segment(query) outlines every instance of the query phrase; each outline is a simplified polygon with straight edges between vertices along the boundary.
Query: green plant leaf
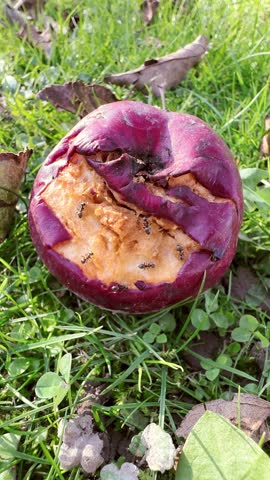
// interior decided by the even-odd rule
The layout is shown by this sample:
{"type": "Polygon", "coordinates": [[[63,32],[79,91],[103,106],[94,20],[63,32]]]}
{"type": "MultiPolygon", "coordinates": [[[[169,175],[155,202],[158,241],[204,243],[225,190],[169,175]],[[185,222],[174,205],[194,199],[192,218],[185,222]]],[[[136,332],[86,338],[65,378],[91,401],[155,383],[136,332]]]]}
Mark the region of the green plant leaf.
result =
{"type": "Polygon", "coordinates": [[[167,342],[167,338],[166,334],[162,333],[163,334],[158,335],[156,339],[156,342],[159,344],[163,344],[167,342]]]}
{"type": "Polygon", "coordinates": [[[268,339],[263,335],[259,332],[257,330],[254,334],[254,336],[260,340],[262,348],[266,348],[268,347],[270,343],[268,339]]]}
{"type": "Polygon", "coordinates": [[[267,172],[265,170],[257,168],[243,168],[245,169],[240,169],[240,175],[244,185],[250,187],[250,188],[255,189],[257,185],[261,180],[267,176],[267,172]]]}
{"type": "Polygon", "coordinates": [[[208,370],[206,370],[205,375],[206,376],[208,380],[213,381],[217,378],[220,372],[221,371],[217,368],[212,368],[208,370]]]}
{"type": "Polygon", "coordinates": [[[62,383],[64,383],[62,378],[60,376],[53,372],[48,372],[41,376],[36,385],[36,389],[35,390],[36,394],[39,398],[50,399],[57,396],[62,383]]]}
{"type": "Polygon", "coordinates": [[[188,437],[183,449],[177,468],[175,480],[264,480],[269,480],[270,462],[269,458],[257,444],[223,417],[212,412],[208,411],[198,420],[188,437]]]}
{"type": "Polygon", "coordinates": [[[258,385],[257,385],[253,383],[250,383],[246,384],[244,388],[245,392],[255,395],[258,395],[259,388],[258,385]]]}
{"type": "Polygon", "coordinates": [[[62,381],[59,387],[56,395],[54,398],[54,408],[56,408],[62,401],[64,399],[70,388],[70,385],[69,385],[63,381],[62,381]]]}
{"type": "Polygon", "coordinates": [[[0,459],[3,460],[8,460],[12,459],[16,456],[16,452],[20,438],[20,436],[16,434],[10,433],[5,433],[7,434],[3,434],[0,438],[0,459]]]}
{"type": "Polygon", "coordinates": [[[256,203],[260,209],[262,209],[270,204],[260,195],[256,192],[252,190],[248,187],[244,187],[243,190],[244,197],[245,201],[253,203],[256,203]]]}
{"type": "Polygon", "coordinates": [[[226,350],[228,353],[228,354],[232,356],[238,354],[241,349],[241,345],[237,342],[233,342],[229,345],[228,346],[226,350]]]}
{"type": "Polygon", "coordinates": [[[155,336],[156,336],[160,333],[161,329],[160,325],[156,323],[152,323],[149,329],[149,331],[155,336]]]}
{"type": "Polygon", "coordinates": [[[1,83],[3,90],[6,90],[10,92],[15,93],[17,89],[18,85],[18,84],[17,80],[13,76],[6,74],[3,78],[1,83]]]}
{"type": "MultiPolygon", "coordinates": [[[[16,470],[14,467],[0,473],[0,480],[16,480],[16,470]]],[[[4,464],[0,465],[3,466],[3,465],[4,464]]]]}
{"type": "Polygon", "coordinates": [[[254,316],[247,314],[245,315],[244,315],[240,318],[240,322],[239,323],[241,328],[248,330],[253,333],[256,329],[258,325],[258,321],[254,316]]]}
{"type": "Polygon", "coordinates": [[[232,334],[233,341],[234,340],[238,342],[246,342],[250,339],[251,335],[251,331],[240,327],[236,327],[238,328],[233,329],[232,334]]]}
{"type": "Polygon", "coordinates": [[[210,326],[209,317],[207,313],[204,310],[200,309],[194,309],[191,314],[191,319],[192,325],[196,328],[200,327],[200,330],[209,330],[210,326]]]}
{"type": "Polygon", "coordinates": [[[129,450],[134,456],[143,457],[147,449],[147,445],[146,444],[142,439],[142,432],[139,433],[139,434],[132,437],[129,447],[129,450]]]}
{"type": "Polygon", "coordinates": [[[223,328],[227,329],[233,322],[233,319],[229,313],[225,314],[221,312],[214,312],[216,313],[211,313],[211,318],[214,322],[219,328],[223,328]]]}
{"type": "Polygon", "coordinates": [[[176,327],[176,322],[175,317],[170,313],[166,313],[168,314],[163,315],[158,321],[162,331],[165,332],[173,332],[176,327]]]}
{"type": "Polygon", "coordinates": [[[210,291],[206,291],[204,295],[205,297],[205,308],[207,313],[209,314],[218,310],[219,305],[218,304],[218,300],[219,292],[216,293],[218,294],[215,294],[210,291]]]}
{"type": "Polygon", "coordinates": [[[28,274],[28,277],[29,283],[34,283],[40,280],[42,276],[42,273],[40,268],[36,266],[34,266],[29,270],[28,274]]]}
{"type": "Polygon", "coordinates": [[[270,204],[270,187],[264,187],[266,188],[262,188],[257,191],[257,192],[266,202],[270,204]]]}
{"type": "Polygon", "coordinates": [[[26,358],[20,357],[22,358],[17,358],[11,362],[8,368],[8,372],[11,377],[14,377],[19,375],[26,371],[29,368],[30,364],[30,360],[26,358]]]}
{"type": "Polygon", "coordinates": [[[69,353],[65,353],[67,354],[63,355],[59,362],[59,370],[62,375],[67,383],[69,383],[70,378],[70,374],[72,361],[72,355],[69,353]]]}
{"type": "Polygon", "coordinates": [[[243,187],[244,199],[252,203],[257,203],[259,207],[263,207],[269,204],[269,195],[266,188],[258,188],[258,184],[264,179],[269,177],[265,170],[256,168],[248,168],[240,170],[240,174],[243,182],[243,187]]]}
{"type": "Polygon", "coordinates": [[[201,360],[200,364],[203,369],[208,370],[212,370],[210,369],[215,368],[215,366],[211,360],[207,358],[203,358],[205,359],[201,360]]]}
{"type": "Polygon", "coordinates": [[[150,344],[154,343],[155,339],[155,335],[153,334],[149,331],[147,332],[143,335],[143,339],[146,343],[150,344]]]}
{"type": "Polygon", "coordinates": [[[228,366],[230,367],[232,365],[232,361],[230,357],[227,355],[223,353],[217,357],[216,362],[220,365],[225,366],[223,367],[228,366]]]}

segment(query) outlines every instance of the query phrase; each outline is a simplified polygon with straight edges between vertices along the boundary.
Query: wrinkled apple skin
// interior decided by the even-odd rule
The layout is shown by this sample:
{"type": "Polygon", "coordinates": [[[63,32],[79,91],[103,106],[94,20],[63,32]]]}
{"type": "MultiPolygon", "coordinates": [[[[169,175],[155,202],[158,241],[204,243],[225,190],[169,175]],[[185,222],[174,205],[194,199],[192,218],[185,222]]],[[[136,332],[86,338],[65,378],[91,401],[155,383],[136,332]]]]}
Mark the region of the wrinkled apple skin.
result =
{"type": "Polygon", "coordinates": [[[190,115],[162,111],[156,108],[139,102],[123,101],[102,106],[85,117],[61,140],[44,162],[36,178],[32,192],[29,213],[29,226],[33,242],[40,257],[54,276],[69,289],[88,301],[107,309],[125,312],[142,313],[156,311],[190,297],[194,297],[198,292],[206,271],[204,289],[214,285],[223,275],[231,263],[237,247],[237,240],[243,214],[243,202],[240,176],[233,158],[227,146],[211,128],[201,120],[190,115]],[[141,281],[138,274],[138,281],[133,288],[117,291],[116,284],[105,285],[101,281],[88,279],[79,267],[56,252],[52,248],[56,243],[70,239],[69,233],[41,198],[41,194],[46,187],[68,163],[74,153],[82,154],[86,157],[100,151],[109,152],[117,149],[123,152],[121,158],[101,165],[92,158],[87,161],[123,199],[139,204],[141,200],[148,212],[158,217],[161,211],[163,217],[173,220],[203,246],[200,251],[192,253],[179,272],[174,282],[151,285],[141,281]],[[160,197],[156,197],[143,190],[144,185],[133,182],[134,166],[130,156],[142,159],[148,165],[149,179],[156,182],[171,176],[178,176],[189,172],[214,195],[232,201],[220,204],[212,203],[202,199],[183,186],[168,190],[167,195],[184,200],[181,204],[168,201],[160,203],[160,197]]]}

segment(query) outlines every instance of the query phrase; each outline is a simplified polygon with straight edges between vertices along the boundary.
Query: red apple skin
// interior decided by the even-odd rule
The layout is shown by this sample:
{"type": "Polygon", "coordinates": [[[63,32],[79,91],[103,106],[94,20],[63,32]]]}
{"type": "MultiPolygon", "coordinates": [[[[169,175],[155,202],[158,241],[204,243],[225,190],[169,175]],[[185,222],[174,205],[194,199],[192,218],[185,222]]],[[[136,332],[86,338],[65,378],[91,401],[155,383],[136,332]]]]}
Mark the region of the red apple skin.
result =
{"type": "Polygon", "coordinates": [[[123,101],[102,106],[82,119],[58,144],[44,162],[36,178],[31,197],[29,212],[29,226],[33,242],[41,259],[53,275],[69,289],[84,299],[106,309],[131,313],[144,313],[156,311],[197,295],[205,273],[204,289],[210,288],[220,280],[231,263],[236,251],[238,235],[243,218],[243,202],[241,180],[234,160],[228,148],[220,137],[203,121],[191,115],[161,111],[154,107],[139,102],[123,101]],[[121,289],[115,281],[107,285],[98,280],[87,278],[79,267],[52,249],[56,244],[70,238],[69,233],[42,199],[41,194],[64,167],[75,153],[84,155],[90,165],[122,199],[146,209],[147,213],[173,221],[201,245],[201,250],[192,254],[180,269],[173,283],[148,284],[138,279],[133,288],[121,289]],[[165,190],[167,196],[183,200],[181,204],[163,200],[147,191],[145,186],[133,181],[136,170],[134,157],[144,160],[149,172],[149,180],[161,183],[170,177],[176,177],[186,173],[192,173],[200,183],[214,195],[229,200],[218,204],[203,199],[183,186],[165,190]],[[109,152],[116,150],[120,151],[120,158],[107,163],[96,162],[92,155],[100,151],[109,152]]]}

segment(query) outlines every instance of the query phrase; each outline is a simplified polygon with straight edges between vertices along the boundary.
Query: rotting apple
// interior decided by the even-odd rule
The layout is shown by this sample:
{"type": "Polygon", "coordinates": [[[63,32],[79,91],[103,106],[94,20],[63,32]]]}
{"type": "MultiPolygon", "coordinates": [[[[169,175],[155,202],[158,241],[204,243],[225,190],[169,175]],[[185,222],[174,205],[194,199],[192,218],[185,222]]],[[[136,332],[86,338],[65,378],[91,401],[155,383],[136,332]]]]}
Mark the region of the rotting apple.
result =
{"type": "Polygon", "coordinates": [[[206,271],[204,289],[214,285],[229,267],[235,253],[243,214],[243,201],[240,177],[232,155],[223,141],[205,122],[191,115],[169,112],[138,102],[120,101],[102,106],[85,117],[65,136],[46,159],[35,180],[29,210],[29,223],[33,242],[41,259],[54,276],[68,288],[83,298],[101,307],[122,312],[143,313],[156,311],[197,294],[206,271]]]}

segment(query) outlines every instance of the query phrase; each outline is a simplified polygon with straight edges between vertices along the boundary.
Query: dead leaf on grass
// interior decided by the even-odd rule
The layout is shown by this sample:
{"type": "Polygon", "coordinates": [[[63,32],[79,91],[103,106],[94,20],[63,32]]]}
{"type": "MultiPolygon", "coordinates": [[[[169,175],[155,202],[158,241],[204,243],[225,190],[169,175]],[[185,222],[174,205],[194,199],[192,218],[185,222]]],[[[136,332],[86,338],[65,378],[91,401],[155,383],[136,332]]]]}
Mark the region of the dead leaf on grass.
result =
{"type": "Polygon", "coordinates": [[[250,268],[239,266],[236,271],[232,278],[231,290],[231,294],[233,298],[248,302],[253,304],[265,311],[270,312],[270,296],[269,291],[266,290],[260,280],[256,275],[250,268]]]}
{"type": "Polygon", "coordinates": [[[113,93],[106,87],[99,85],[88,85],[79,80],[61,85],[49,85],[36,94],[39,99],[48,101],[58,108],[69,111],[76,114],[77,112],[82,117],[94,110],[101,105],[117,101],[117,100],[113,93]]]}
{"type": "Polygon", "coordinates": [[[49,58],[51,53],[52,45],[52,39],[51,34],[50,27],[47,27],[43,32],[39,32],[28,20],[25,15],[9,5],[5,5],[4,10],[6,16],[9,22],[14,25],[18,25],[20,27],[20,31],[18,32],[18,36],[23,39],[24,38],[26,39],[35,46],[42,49],[47,58],[49,58]]]}
{"type": "Polygon", "coordinates": [[[3,241],[9,232],[13,217],[15,208],[18,198],[18,193],[26,170],[27,162],[32,153],[32,150],[27,148],[25,151],[16,154],[9,152],[4,152],[0,153],[0,242],[3,241]]]}
{"type": "Polygon", "coordinates": [[[146,60],[143,65],[136,69],[127,72],[116,74],[112,74],[105,77],[105,81],[107,81],[118,85],[125,86],[133,85],[137,90],[144,90],[145,86],[149,86],[155,96],[164,98],[164,94],[167,89],[174,88],[185,78],[189,70],[200,62],[202,58],[208,50],[209,42],[205,36],[200,35],[195,41],[185,46],[185,47],[165,56],[155,59],[146,60]]]}
{"type": "MultiPolygon", "coordinates": [[[[241,428],[249,437],[258,442],[264,432],[265,434],[264,442],[268,441],[270,438],[270,431],[266,421],[269,416],[270,418],[270,402],[262,399],[254,395],[248,394],[240,394],[240,422],[241,428]]],[[[224,417],[229,420],[236,426],[238,426],[239,394],[234,394],[233,400],[229,401],[219,399],[194,406],[184,419],[180,427],[176,431],[176,436],[186,439],[193,427],[206,410],[209,410],[223,416],[224,417]]]]}
{"type": "MultiPolygon", "coordinates": [[[[222,347],[223,343],[223,339],[219,336],[214,333],[209,331],[200,332],[199,338],[194,339],[189,345],[189,349],[198,354],[206,358],[215,359],[217,355],[220,351],[222,347]]],[[[197,358],[190,352],[183,352],[183,358],[188,365],[195,371],[202,370],[201,364],[201,360],[197,358]]]]}
{"type": "Polygon", "coordinates": [[[46,3],[46,0],[17,0],[13,6],[14,10],[20,10],[20,9],[26,12],[33,18],[37,18],[38,14],[40,14],[41,13],[45,3],[46,3]]]}
{"type": "Polygon", "coordinates": [[[263,347],[262,343],[260,342],[256,342],[250,351],[250,355],[255,358],[254,359],[257,365],[261,371],[262,373],[268,365],[268,369],[269,367],[268,354],[269,347],[263,347]],[[264,362],[267,361],[267,364],[264,362]]]}
{"type": "Polygon", "coordinates": [[[159,0],[144,0],[142,4],[141,5],[141,9],[143,13],[143,17],[145,26],[148,26],[152,21],[154,17],[160,2],[159,0]]]}
{"type": "Polygon", "coordinates": [[[265,118],[265,132],[267,132],[262,139],[260,145],[260,151],[261,155],[266,156],[270,156],[270,115],[268,114],[265,118]]]}

